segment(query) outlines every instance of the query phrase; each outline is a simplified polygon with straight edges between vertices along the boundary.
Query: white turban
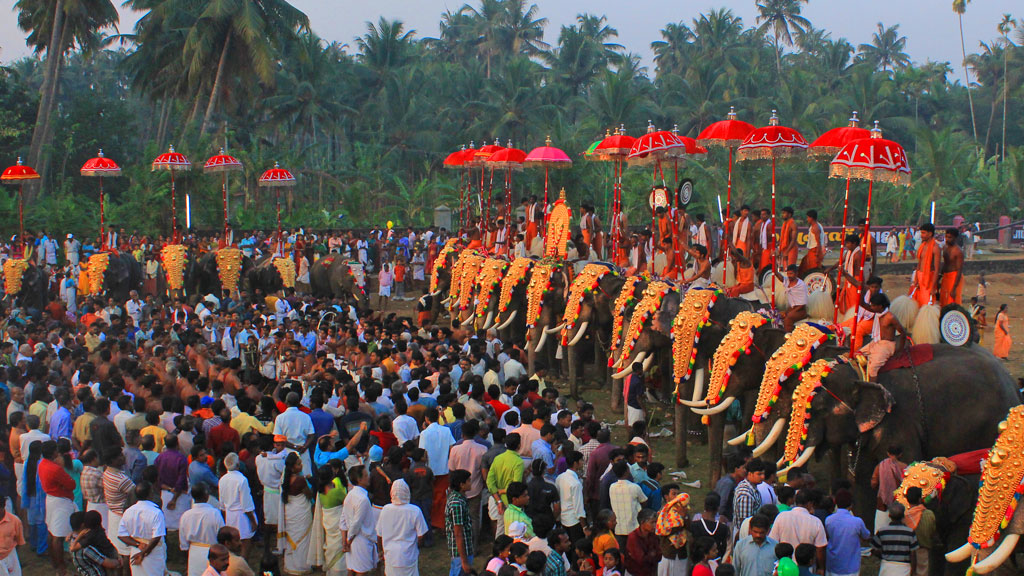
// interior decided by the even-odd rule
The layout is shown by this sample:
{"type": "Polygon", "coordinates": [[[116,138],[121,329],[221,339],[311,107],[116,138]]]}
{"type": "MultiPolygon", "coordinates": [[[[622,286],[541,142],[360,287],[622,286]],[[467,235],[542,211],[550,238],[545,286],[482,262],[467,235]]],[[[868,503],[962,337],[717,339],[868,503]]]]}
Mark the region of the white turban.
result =
{"type": "Polygon", "coordinates": [[[390,493],[392,504],[399,505],[408,504],[411,499],[411,492],[407,483],[404,480],[400,479],[395,481],[392,485],[390,493]]]}

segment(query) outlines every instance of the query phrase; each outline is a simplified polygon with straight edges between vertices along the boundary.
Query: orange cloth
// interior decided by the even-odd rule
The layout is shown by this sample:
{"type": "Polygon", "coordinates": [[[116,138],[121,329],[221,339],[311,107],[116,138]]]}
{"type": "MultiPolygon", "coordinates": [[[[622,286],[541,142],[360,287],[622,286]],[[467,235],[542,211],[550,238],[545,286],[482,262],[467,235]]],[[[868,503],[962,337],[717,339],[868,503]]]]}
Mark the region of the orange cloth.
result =
{"type": "Polygon", "coordinates": [[[854,341],[853,349],[858,350],[862,348],[864,338],[871,333],[873,326],[873,320],[871,319],[862,320],[856,324],[856,330],[854,333],[853,328],[855,320],[853,317],[843,322],[842,322],[840,326],[851,330],[854,341]]]}
{"type": "Polygon", "coordinates": [[[532,221],[527,224],[527,227],[525,239],[525,245],[527,250],[531,249],[532,242],[534,238],[538,235],[538,228],[537,223],[532,221]]]}
{"type": "Polygon", "coordinates": [[[932,303],[931,287],[935,282],[939,270],[933,266],[938,249],[937,243],[933,239],[921,244],[918,251],[918,265],[915,277],[915,282],[917,287],[912,296],[921,307],[932,303]]]}
{"type": "Polygon", "coordinates": [[[478,239],[472,239],[467,246],[467,249],[478,249],[482,248],[482,244],[480,240],[478,239]]]}
{"type": "Polygon", "coordinates": [[[764,269],[770,267],[772,258],[773,251],[771,247],[768,249],[761,251],[761,255],[759,269],[764,269]]]}
{"type": "Polygon", "coordinates": [[[842,287],[837,297],[837,305],[841,314],[845,314],[848,310],[852,310],[857,304],[859,292],[859,286],[844,280],[842,287]]]}
{"type": "Polygon", "coordinates": [[[754,291],[754,268],[751,266],[744,267],[740,265],[737,269],[737,285],[727,288],[727,297],[734,297],[754,291]]]}
{"type": "Polygon", "coordinates": [[[591,233],[589,229],[582,229],[581,232],[583,239],[584,244],[588,246],[592,246],[592,238],[591,233]]]}
{"type": "Polygon", "coordinates": [[[820,253],[818,249],[814,249],[809,251],[803,258],[800,263],[799,271],[801,275],[805,274],[821,267],[822,263],[820,253]]]}
{"type": "Polygon", "coordinates": [[[792,255],[793,261],[790,263],[795,264],[796,260],[797,246],[795,241],[790,244],[787,240],[796,228],[796,224],[794,219],[790,218],[789,220],[785,220],[782,225],[780,250],[787,258],[792,251],[792,255]]]}
{"type": "Polygon", "coordinates": [[[994,343],[993,354],[998,358],[1007,359],[1013,342],[1008,332],[1008,315],[1001,311],[997,316],[995,327],[994,343]]]}
{"type": "Polygon", "coordinates": [[[956,272],[944,274],[941,278],[940,283],[940,305],[945,306],[954,303],[958,305],[962,305],[962,290],[963,286],[962,277],[960,283],[956,288],[954,293],[954,284],[956,280],[956,272]]]}

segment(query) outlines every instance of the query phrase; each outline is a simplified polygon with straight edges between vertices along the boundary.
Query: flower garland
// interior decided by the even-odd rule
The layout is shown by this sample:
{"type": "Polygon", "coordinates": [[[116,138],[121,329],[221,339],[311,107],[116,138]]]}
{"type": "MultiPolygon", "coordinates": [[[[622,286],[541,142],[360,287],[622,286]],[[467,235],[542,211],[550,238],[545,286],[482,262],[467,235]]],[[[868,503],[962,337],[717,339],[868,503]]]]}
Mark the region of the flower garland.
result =
{"type": "Polygon", "coordinates": [[[1001,533],[1009,524],[1024,493],[1024,458],[1021,453],[1024,442],[1024,406],[1018,406],[1011,409],[1006,419],[998,425],[999,435],[982,466],[981,484],[977,503],[968,541],[976,548],[988,548],[995,544],[1001,533]]]}
{"type": "Polygon", "coordinates": [[[238,283],[240,277],[243,255],[240,249],[236,248],[223,248],[215,251],[215,256],[218,269],[218,273],[223,289],[233,292],[237,289],[238,283]]]}
{"type": "Polygon", "coordinates": [[[454,310],[460,301],[463,284],[464,271],[468,263],[473,260],[483,258],[476,251],[467,249],[460,252],[458,257],[451,271],[451,277],[449,297],[449,309],[454,310]]]}
{"type": "Polygon", "coordinates": [[[8,259],[3,263],[4,285],[5,293],[12,296],[21,292],[24,272],[28,269],[29,265],[27,261],[23,259],[8,259]]]}
{"type": "Polygon", "coordinates": [[[294,288],[296,279],[296,270],[294,260],[290,258],[274,257],[272,263],[278,272],[285,288],[294,288]]]}
{"type": "Polygon", "coordinates": [[[811,324],[799,324],[792,333],[786,334],[786,339],[782,346],[771,355],[766,364],[752,418],[753,423],[759,423],[767,419],[781,392],[783,382],[795,372],[801,370],[810,360],[815,349],[828,340],[829,335],[811,324]]]}
{"type": "Polygon", "coordinates": [[[429,293],[437,292],[437,286],[439,282],[439,272],[445,265],[448,255],[457,250],[459,238],[449,238],[440,250],[432,264],[432,270],[429,293]]]}
{"type": "Polygon", "coordinates": [[[478,297],[475,314],[479,318],[483,318],[486,313],[495,290],[499,288],[505,270],[508,265],[508,261],[492,258],[488,258],[484,262],[479,274],[476,279],[476,284],[478,297]]]}
{"type": "Polygon", "coordinates": [[[597,288],[601,279],[608,274],[616,274],[604,264],[587,264],[574,280],[570,288],[563,317],[562,346],[568,345],[569,335],[574,328],[579,317],[581,306],[585,296],[597,288]]]}
{"type": "MultiPolygon", "coordinates": [[[[454,307],[457,303],[457,309],[461,311],[467,310],[471,305],[477,278],[485,261],[485,257],[473,251],[471,251],[460,269],[460,277],[459,281],[460,285],[458,298],[456,303],[454,300],[449,303],[454,307]]],[[[453,277],[453,284],[456,282],[453,277]]]]}
{"type": "Polygon", "coordinates": [[[730,330],[715,351],[712,362],[709,386],[705,400],[709,406],[717,405],[721,400],[731,375],[731,369],[741,354],[749,352],[749,347],[752,343],[754,330],[766,324],[769,320],[758,313],[743,311],[730,321],[730,330]]]}
{"type": "Polygon", "coordinates": [[[672,336],[673,342],[674,379],[677,385],[690,377],[694,368],[697,354],[697,348],[703,328],[709,325],[711,310],[717,300],[723,293],[716,289],[690,289],[685,294],[677,315],[673,322],[672,336]]]}
{"type": "Polygon", "coordinates": [[[543,297],[549,291],[551,283],[551,277],[555,270],[557,265],[549,262],[538,262],[534,267],[527,289],[527,306],[526,325],[528,330],[527,335],[527,341],[530,341],[530,330],[535,327],[536,323],[540,316],[543,304],[543,297]]]}
{"type": "Polygon", "coordinates": [[[927,503],[937,498],[941,499],[941,495],[952,473],[956,468],[955,464],[945,458],[940,457],[930,461],[918,462],[913,463],[905,468],[903,482],[894,492],[895,499],[909,509],[910,505],[906,498],[907,490],[912,487],[919,487],[922,492],[922,503],[927,503]]]}
{"type": "Polygon", "coordinates": [[[110,252],[100,252],[92,255],[88,261],[88,265],[87,276],[89,280],[89,293],[93,295],[98,295],[102,293],[104,282],[104,276],[109,264],[110,252]]]}
{"type": "Polygon", "coordinates": [[[627,330],[624,337],[616,367],[622,369],[630,359],[635,345],[641,334],[646,322],[660,307],[664,297],[670,292],[678,289],[667,282],[656,281],[649,284],[645,290],[641,299],[634,310],[627,330]]]}
{"type": "Polygon", "coordinates": [[[185,266],[186,264],[186,249],[184,245],[176,244],[170,244],[163,247],[161,251],[161,260],[166,276],[169,290],[181,290],[183,286],[185,266]]]}
{"type": "Polygon", "coordinates": [[[513,292],[517,286],[525,280],[527,275],[531,270],[535,262],[528,258],[516,258],[511,264],[501,283],[501,288],[498,307],[499,313],[506,312],[510,303],[511,303],[513,292]]]}
{"type": "MultiPolygon", "coordinates": [[[[613,323],[609,353],[613,352],[617,350],[622,340],[625,312],[635,304],[635,293],[637,288],[645,279],[638,276],[634,276],[628,278],[617,296],[612,308],[613,314],[613,323]]],[[[610,357],[609,362],[609,367],[613,367],[613,361],[610,357]]]]}
{"type": "Polygon", "coordinates": [[[836,362],[822,359],[812,363],[808,369],[801,373],[800,380],[792,395],[792,404],[790,420],[784,447],[783,461],[790,464],[796,460],[800,453],[804,450],[807,437],[811,403],[817,391],[822,385],[822,380],[830,374],[836,362]]]}

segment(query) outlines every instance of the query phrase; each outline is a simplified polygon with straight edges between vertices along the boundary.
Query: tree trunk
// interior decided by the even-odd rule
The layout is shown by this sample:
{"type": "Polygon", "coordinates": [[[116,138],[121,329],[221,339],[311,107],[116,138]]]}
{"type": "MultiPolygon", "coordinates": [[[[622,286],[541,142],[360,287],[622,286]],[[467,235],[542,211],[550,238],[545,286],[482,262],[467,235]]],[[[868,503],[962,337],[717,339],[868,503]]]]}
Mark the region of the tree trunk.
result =
{"type": "Polygon", "coordinates": [[[201,128],[200,135],[205,134],[210,123],[216,104],[221,87],[222,80],[231,43],[231,35],[228,33],[225,40],[219,60],[216,74],[211,91],[209,100],[201,128]]]}
{"type": "Polygon", "coordinates": [[[59,73],[59,62],[64,54],[60,44],[65,18],[62,1],[58,0],[55,4],[54,20],[49,43],[47,47],[47,59],[43,82],[40,88],[40,100],[37,112],[37,118],[27,161],[30,166],[42,168],[39,164],[43,147],[47,144],[45,137],[46,132],[54,106],[53,98],[54,94],[53,86],[57,84],[59,73]]]}
{"type": "Polygon", "coordinates": [[[1004,48],[1004,70],[1003,81],[1004,85],[1003,92],[1003,104],[1002,127],[1002,144],[1001,148],[1002,160],[1005,161],[1006,139],[1006,119],[1007,109],[1008,87],[1007,64],[1008,52],[1008,48],[1004,48]]]}
{"type": "Polygon", "coordinates": [[[967,92],[969,103],[972,126],[972,132],[976,144],[978,139],[973,101],[973,96],[971,90],[967,63],[966,58],[966,51],[963,31],[962,18],[962,14],[958,14],[963,61],[962,64],[964,71],[967,92]]]}

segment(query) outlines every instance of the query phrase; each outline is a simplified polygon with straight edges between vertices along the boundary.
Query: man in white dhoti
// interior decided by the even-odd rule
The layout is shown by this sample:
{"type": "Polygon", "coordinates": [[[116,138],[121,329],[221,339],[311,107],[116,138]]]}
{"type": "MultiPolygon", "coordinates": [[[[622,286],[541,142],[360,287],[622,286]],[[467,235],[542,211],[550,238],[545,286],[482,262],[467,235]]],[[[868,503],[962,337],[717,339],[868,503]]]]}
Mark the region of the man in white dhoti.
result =
{"type": "Polygon", "coordinates": [[[239,470],[239,459],[237,453],[231,453],[224,457],[224,465],[228,472],[219,479],[219,490],[220,502],[225,512],[225,524],[238,528],[242,542],[242,557],[246,556],[251,540],[255,533],[258,524],[255,514],[255,505],[247,478],[239,470]]]}
{"type": "Polygon", "coordinates": [[[370,501],[367,489],[369,485],[369,476],[364,466],[355,466],[349,470],[350,491],[344,500],[341,524],[342,535],[348,570],[350,576],[369,573],[376,569],[378,562],[376,539],[376,513],[370,501]]]}
{"type": "Polygon", "coordinates": [[[179,520],[179,539],[180,549],[188,552],[187,576],[201,576],[207,567],[207,560],[211,546],[217,543],[217,536],[219,529],[225,525],[222,513],[208,503],[209,495],[207,490],[204,486],[200,485],[193,488],[191,492],[193,504],[191,508],[182,514],[179,520]]]}
{"type": "Polygon", "coordinates": [[[293,453],[287,456],[285,463],[285,472],[282,482],[282,511],[278,534],[284,541],[283,568],[286,575],[302,575],[309,572],[312,565],[310,561],[311,534],[313,525],[313,517],[310,500],[313,494],[308,482],[302,474],[303,463],[299,454],[293,453]]]}
{"type": "Polygon", "coordinates": [[[312,474],[311,457],[310,452],[316,440],[315,431],[310,416],[299,410],[301,395],[295,392],[289,392],[286,397],[287,409],[275,418],[274,434],[285,436],[290,447],[294,449],[301,454],[303,465],[302,475],[308,477],[312,474]]]}
{"type": "Polygon", "coordinates": [[[280,541],[277,536],[278,526],[280,520],[281,504],[281,486],[285,468],[285,458],[294,451],[286,448],[287,437],[280,435],[273,435],[273,451],[261,452],[255,459],[258,478],[263,487],[264,535],[265,551],[272,551],[279,554],[282,550],[280,541]]]}
{"type": "Polygon", "coordinates": [[[385,576],[418,576],[419,543],[428,531],[428,526],[419,507],[410,504],[411,494],[409,487],[404,480],[398,479],[391,485],[391,503],[384,506],[379,515],[376,532],[384,555],[385,576]]]}
{"type": "Polygon", "coordinates": [[[340,525],[343,513],[343,503],[348,491],[340,478],[336,477],[331,467],[320,468],[318,501],[321,508],[320,512],[324,535],[323,550],[324,550],[323,569],[327,576],[343,576],[347,572],[347,568],[343,551],[344,547],[340,525]]]}
{"type": "Polygon", "coordinates": [[[135,494],[138,501],[124,512],[118,531],[118,539],[129,547],[130,565],[132,576],[164,576],[166,569],[166,547],[164,540],[166,533],[165,521],[160,505],[159,494],[150,483],[143,481],[135,488],[135,494]]]}

